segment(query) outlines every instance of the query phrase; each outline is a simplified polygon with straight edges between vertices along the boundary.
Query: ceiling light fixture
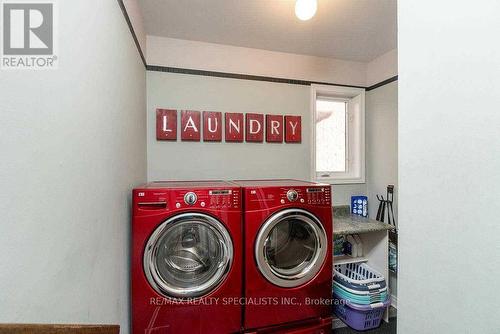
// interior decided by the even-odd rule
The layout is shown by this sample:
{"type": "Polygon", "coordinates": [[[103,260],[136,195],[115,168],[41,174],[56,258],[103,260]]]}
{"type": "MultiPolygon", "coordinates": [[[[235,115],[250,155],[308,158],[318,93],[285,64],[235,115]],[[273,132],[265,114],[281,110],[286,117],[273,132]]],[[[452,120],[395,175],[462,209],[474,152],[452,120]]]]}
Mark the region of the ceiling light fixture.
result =
{"type": "Polygon", "coordinates": [[[297,17],[301,20],[305,21],[311,19],[315,14],[317,10],[317,0],[297,0],[295,6],[295,13],[297,17]]]}

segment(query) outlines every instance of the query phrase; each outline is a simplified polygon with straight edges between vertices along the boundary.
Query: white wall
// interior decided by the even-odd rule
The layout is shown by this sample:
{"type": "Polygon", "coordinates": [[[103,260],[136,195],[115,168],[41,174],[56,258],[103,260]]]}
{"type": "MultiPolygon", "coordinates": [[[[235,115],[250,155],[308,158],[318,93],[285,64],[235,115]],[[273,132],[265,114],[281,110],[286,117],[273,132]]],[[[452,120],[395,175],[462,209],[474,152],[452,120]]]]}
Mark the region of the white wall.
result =
{"type": "Polygon", "coordinates": [[[378,57],[367,63],[366,70],[366,86],[368,87],[378,83],[395,76],[398,74],[398,53],[397,49],[394,49],[378,57]]]}
{"type": "Polygon", "coordinates": [[[417,333],[499,333],[500,295],[496,292],[499,282],[500,227],[498,215],[500,208],[500,145],[499,126],[500,45],[495,38],[500,32],[500,1],[486,0],[476,5],[463,1],[425,1],[400,1],[398,5],[399,39],[399,177],[400,269],[398,297],[398,332],[406,334],[417,333]]]}
{"type": "Polygon", "coordinates": [[[266,76],[281,78],[305,80],[349,85],[366,86],[366,63],[340,60],[329,58],[294,54],[233,46],[185,40],[152,36],[147,36],[147,64],[154,65],[233,73],[266,76]]]}
{"type": "Polygon", "coordinates": [[[356,62],[323,57],[318,57],[226,45],[154,36],[147,35],[147,64],[152,65],[233,73],[265,76],[292,79],[368,87],[397,75],[397,49],[392,50],[368,62],[356,62]]]}
{"type": "Polygon", "coordinates": [[[0,76],[0,140],[1,144],[0,205],[1,216],[0,229],[0,323],[98,323],[121,324],[123,333],[128,333],[129,285],[129,204],[131,187],[146,180],[145,71],[117,1],[81,0],[77,1],[59,1],[59,69],[51,71],[1,71],[0,76]]]}
{"type": "MultiPolygon", "coordinates": [[[[147,71],[148,128],[148,180],[177,179],[243,179],[266,178],[295,178],[307,180],[310,176],[311,119],[310,114],[310,86],[305,86],[180,74],[166,73],[147,71]],[[297,115],[302,115],[302,144],[295,144],[202,142],[181,142],[178,134],[178,142],[157,141],[155,130],[156,123],[155,112],[157,107],[179,109],[208,110],[226,112],[250,112],[297,115]]],[[[363,185],[334,186],[334,204],[349,204],[351,194],[364,194],[367,188],[363,185]]]]}

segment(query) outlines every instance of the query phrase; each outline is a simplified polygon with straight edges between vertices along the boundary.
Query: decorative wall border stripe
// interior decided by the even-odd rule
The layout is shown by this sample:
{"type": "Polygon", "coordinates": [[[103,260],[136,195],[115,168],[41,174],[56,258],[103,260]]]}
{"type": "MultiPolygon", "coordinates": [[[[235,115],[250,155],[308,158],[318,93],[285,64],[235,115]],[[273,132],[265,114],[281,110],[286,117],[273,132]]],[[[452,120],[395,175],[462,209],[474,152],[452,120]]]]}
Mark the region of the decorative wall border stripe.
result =
{"type": "Polygon", "coordinates": [[[140,46],[137,36],[133,27],[129,16],[126,10],[126,8],[123,2],[123,0],[117,0],[118,3],[123,14],[125,19],[133,38],[137,49],[140,55],[142,62],[147,69],[147,65],[145,57],[143,52],[140,46]]]}
{"type": "Polygon", "coordinates": [[[396,75],[392,77],[378,83],[368,87],[366,87],[366,91],[369,91],[380,87],[390,83],[398,80],[398,75],[396,75]]]}
{"type": "Polygon", "coordinates": [[[329,82],[322,82],[273,77],[245,74],[213,71],[182,68],[170,67],[154,65],[148,65],[145,58],[134,29],[132,25],[128,14],[124,5],[123,0],[117,0],[133,38],[143,63],[147,71],[175,73],[206,76],[247,80],[260,81],[308,86],[312,84],[332,85],[336,86],[360,88],[364,89],[368,91],[378,88],[399,79],[397,75],[373,85],[368,87],[333,83],[329,82]]]}
{"type": "Polygon", "coordinates": [[[360,88],[365,88],[367,87],[360,86],[330,83],[293,79],[272,77],[255,75],[233,73],[191,69],[171,67],[160,66],[154,65],[146,65],[146,70],[151,71],[186,74],[216,77],[237,79],[259,81],[265,81],[269,82],[290,84],[301,85],[305,85],[318,84],[360,88]]]}

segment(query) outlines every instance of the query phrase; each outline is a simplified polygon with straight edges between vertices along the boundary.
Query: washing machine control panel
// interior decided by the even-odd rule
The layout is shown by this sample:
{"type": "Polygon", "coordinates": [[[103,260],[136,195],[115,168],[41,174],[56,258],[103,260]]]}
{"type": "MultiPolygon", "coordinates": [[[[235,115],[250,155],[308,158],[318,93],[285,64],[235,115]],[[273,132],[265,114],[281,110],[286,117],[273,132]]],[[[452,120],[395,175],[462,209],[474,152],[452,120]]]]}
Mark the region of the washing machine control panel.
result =
{"type": "Polygon", "coordinates": [[[241,206],[240,188],[230,188],[208,189],[198,189],[194,190],[188,189],[178,189],[171,191],[164,191],[164,189],[140,191],[135,192],[135,204],[138,210],[145,213],[154,210],[165,210],[186,208],[195,209],[239,209],[241,206]]]}
{"type": "Polygon", "coordinates": [[[184,195],[184,200],[185,204],[190,205],[194,205],[197,201],[197,195],[193,192],[189,192],[184,195]]]}
{"type": "Polygon", "coordinates": [[[293,202],[297,201],[299,197],[297,190],[291,189],[289,190],[288,190],[286,194],[288,201],[293,202]]]}
{"type": "Polygon", "coordinates": [[[220,209],[231,209],[240,207],[240,197],[239,190],[231,189],[210,189],[208,190],[185,192],[182,196],[182,200],[178,198],[176,200],[176,208],[189,207],[195,208],[220,209]]]}

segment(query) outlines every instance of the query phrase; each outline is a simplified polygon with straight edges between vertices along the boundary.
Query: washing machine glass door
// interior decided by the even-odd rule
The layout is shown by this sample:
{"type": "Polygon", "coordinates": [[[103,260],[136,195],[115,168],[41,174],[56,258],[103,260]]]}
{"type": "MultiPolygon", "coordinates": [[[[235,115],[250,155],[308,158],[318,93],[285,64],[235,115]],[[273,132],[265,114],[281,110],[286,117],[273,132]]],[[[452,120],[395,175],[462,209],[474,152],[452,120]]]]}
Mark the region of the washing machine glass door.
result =
{"type": "Polygon", "coordinates": [[[152,234],[147,242],[144,254],[144,270],[149,283],[157,292],[166,297],[183,298],[194,298],[206,295],[220,284],[229,272],[233,256],[233,247],[230,235],[221,222],[210,216],[198,213],[187,213],[177,215],[160,224],[152,234]]]}
{"type": "Polygon", "coordinates": [[[321,223],[313,214],[301,209],[286,209],[271,216],[262,226],[257,236],[255,251],[256,262],[260,271],[269,282],[282,287],[295,287],[303,284],[314,278],[320,269],[326,257],[327,247],[327,238],[326,233],[321,223]]]}

